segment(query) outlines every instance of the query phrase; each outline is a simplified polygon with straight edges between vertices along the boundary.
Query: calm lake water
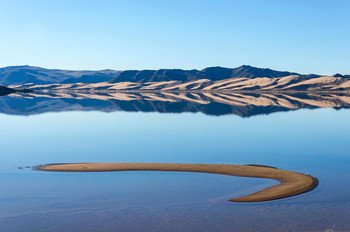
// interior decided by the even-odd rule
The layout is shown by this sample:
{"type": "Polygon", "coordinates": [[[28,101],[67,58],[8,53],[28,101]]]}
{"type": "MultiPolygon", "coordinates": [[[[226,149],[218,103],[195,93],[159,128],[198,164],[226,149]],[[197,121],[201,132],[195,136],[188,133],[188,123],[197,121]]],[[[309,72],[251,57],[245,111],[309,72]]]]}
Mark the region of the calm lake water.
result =
{"type": "Polygon", "coordinates": [[[66,99],[38,97],[6,96],[0,98],[1,157],[0,170],[0,232],[36,231],[241,231],[268,231],[272,232],[297,231],[350,231],[350,112],[341,105],[336,109],[311,106],[309,97],[300,107],[291,108],[267,104],[258,106],[251,103],[236,105],[215,101],[209,108],[203,108],[206,103],[198,102],[194,105],[184,100],[175,105],[137,99],[132,101],[89,99],[66,99]],[[34,171],[33,166],[52,163],[71,163],[75,162],[139,162],[184,163],[247,164],[269,165],[282,169],[309,174],[319,178],[319,186],[311,192],[281,200],[259,203],[232,203],[225,200],[250,193],[278,183],[272,180],[236,177],[196,173],[154,172],[61,173],[34,171]]]}

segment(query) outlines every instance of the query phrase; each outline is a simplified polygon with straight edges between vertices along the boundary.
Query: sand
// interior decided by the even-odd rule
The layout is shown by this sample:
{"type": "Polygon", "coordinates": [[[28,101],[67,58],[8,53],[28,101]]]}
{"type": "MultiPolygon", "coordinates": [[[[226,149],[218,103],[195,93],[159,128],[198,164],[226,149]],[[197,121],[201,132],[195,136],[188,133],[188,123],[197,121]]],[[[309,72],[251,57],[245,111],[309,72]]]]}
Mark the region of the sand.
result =
{"type": "Polygon", "coordinates": [[[228,201],[235,202],[258,202],[274,200],[289,197],[307,192],[315,188],[318,182],[317,179],[309,175],[268,167],[252,165],[239,165],[217,164],[187,164],[165,163],[76,163],[74,164],[53,164],[36,167],[36,170],[47,171],[70,172],[98,172],[121,171],[170,171],[193,172],[207,173],[246,177],[265,178],[274,179],[280,182],[280,184],[270,187],[249,195],[229,199],[228,201]]]}

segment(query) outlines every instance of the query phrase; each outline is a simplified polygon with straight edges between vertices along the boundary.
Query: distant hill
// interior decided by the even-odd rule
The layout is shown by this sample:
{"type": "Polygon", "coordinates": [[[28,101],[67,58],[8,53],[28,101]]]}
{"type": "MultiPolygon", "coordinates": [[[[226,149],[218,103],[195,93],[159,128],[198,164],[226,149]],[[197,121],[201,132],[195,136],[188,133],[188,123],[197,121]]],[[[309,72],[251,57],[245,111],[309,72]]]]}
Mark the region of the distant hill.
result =
{"type": "Polygon", "coordinates": [[[350,75],[342,75],[338,73],[334,75],[333,76],[333,77],[337,77],[346,78],[350,78],[350,75]]]}
{"type": "Polygon", "coordinates": [[[110,81],[111,83],[124,82],[151,82],[174,81],[179,81],[184,82],[202,79],[207,79],[212,81],[225,80],[223,79],[236,78],[243,77],[252,79],[260,77],[275,78],[296,75],[303,77],[303,79],[307,79],[319,77],[321,76],[319,75],[312,74],[308,75],[302,75],[297,73],[282,71],[277,71],[265,68],[258,68],[247,65],[244,65],[237,68],[210,67],[202,70],[191,70],[171,69],[149,70],[144,70],[140,71],[134,70],[130,70],[122,72],[117,76],[110,81]]]}
{"type": "Polygon", "coordinates": [[[196,91],[205,91],[209,92],[218,91],[350,91],[350,76],[346,75],[336,74],[332,76],[324,76],[313,74],[299,74],[294,72],[278,71],[266,68],[259,68],[246,65],[235,68],[211,67],[199,70],[166,69],[154,70],[135,70],[119,71],[111,70],[89,71],[76,71],[53,69],[46,69],[38,67],[26,66],[13,66],[4,68],[0,68],[0,85],[8,85],[9,88],[20,89],[61,91],[65,90],[84,91],[196,91]]]}
{"type": "Polygon", "coordinates": [[[39,67],[27,66],[8,66],[10,67],[0,68],[0,85],[10,85],[30,83],[37,84],[43,84],[66,83],[93,83],[109,81],[120,73],[120,71],[111,70],[89,71],[76,71],[53,69],[47,69],[39,67]]]}

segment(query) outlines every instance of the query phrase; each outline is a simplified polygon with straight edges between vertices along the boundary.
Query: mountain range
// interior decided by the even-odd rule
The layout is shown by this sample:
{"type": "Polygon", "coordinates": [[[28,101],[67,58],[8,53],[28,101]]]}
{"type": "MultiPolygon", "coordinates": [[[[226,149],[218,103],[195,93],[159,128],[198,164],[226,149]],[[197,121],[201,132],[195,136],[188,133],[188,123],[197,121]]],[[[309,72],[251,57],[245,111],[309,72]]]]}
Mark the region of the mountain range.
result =
{"type": "Polygon", "coordinates": [[[178,81],[183,82],[195,81],[197,80],[204,79],[212,81],[216,81],[228,79],[233,78],[240,78],[244,77],[250,79],[258,78],[259,77],[276,78],[294,75],[302,76],[303,79],[308,79],[317,77],[321,76],[312,74],[308,75],[301,75],[301,74],[283,71],[277,71],[269,69],[258,68],[247,65],[244,65],[237,68],[210,67],[202,70],[191,70],[171,69],[149,70],[141,70],[143,71],[131,70],[125,71],[121,73],[110,81],[111,83],[124,82],[137,82],[141,83],[150,82],[178,81]]]}
{"type": "Polygon", "coordinates": [[[11,88],[22,89],[28,89],[42,91],[350,91],[350,75],[346,75],[336,74],[332,76],[328,76],[313,74],[302,74],[284,71],[277,71],[270,69],[253,67],[248,65],[244,65],[237,68],[210,67],[202,70],[165,69],[155,70],[133,70],[119,71],[111,70],[89,71],[74,71],[54,69],[46,69],[38,67],[26,66],[15,66],[0,68],[0,85],[7,85],[11,88]]]}

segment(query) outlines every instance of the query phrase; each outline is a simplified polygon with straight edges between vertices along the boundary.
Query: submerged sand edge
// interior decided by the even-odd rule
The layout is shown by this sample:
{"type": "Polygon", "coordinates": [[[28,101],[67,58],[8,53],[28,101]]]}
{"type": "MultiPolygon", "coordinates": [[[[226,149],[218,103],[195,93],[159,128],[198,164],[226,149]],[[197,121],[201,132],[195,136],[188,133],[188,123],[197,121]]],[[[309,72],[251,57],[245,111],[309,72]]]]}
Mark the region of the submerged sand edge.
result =
{"type": "Polygon", "coordinates": [[[235,202],[260,202],[280,199],[304,193],[312,190],[318,185],[318,180],[314,177],[300,173],[261,166],[241,165],[217,164],[188,164],[166,163],[72,163],[68,164],[52,164],[35,167],[36,170],[46,171],[69,172],[98,172],[121,171],[170,171],[193,172],[208,173],[234,176],[262,178],[274,179],[280,182],[280,184],[270,187],[249,195],[229,199],[228,201],[235,202]]]}

